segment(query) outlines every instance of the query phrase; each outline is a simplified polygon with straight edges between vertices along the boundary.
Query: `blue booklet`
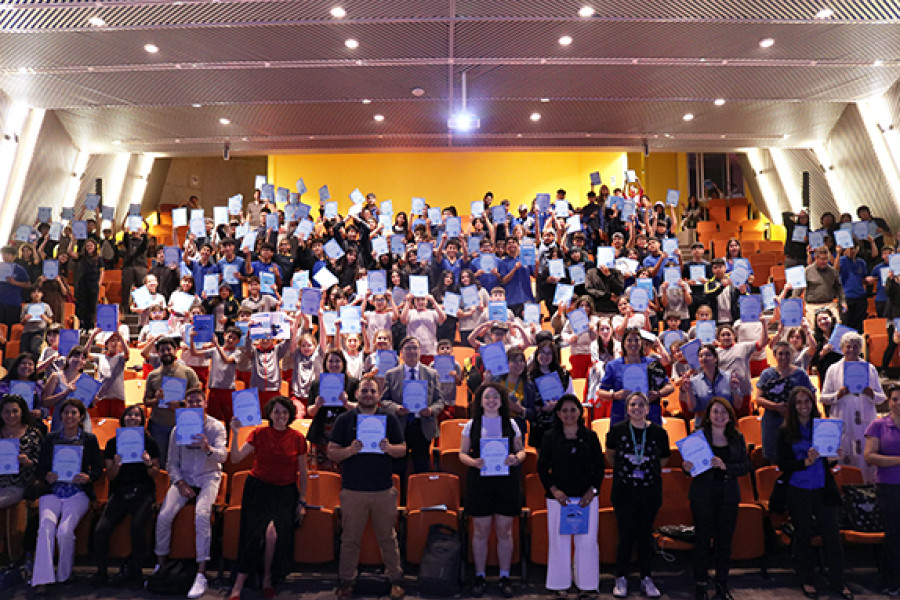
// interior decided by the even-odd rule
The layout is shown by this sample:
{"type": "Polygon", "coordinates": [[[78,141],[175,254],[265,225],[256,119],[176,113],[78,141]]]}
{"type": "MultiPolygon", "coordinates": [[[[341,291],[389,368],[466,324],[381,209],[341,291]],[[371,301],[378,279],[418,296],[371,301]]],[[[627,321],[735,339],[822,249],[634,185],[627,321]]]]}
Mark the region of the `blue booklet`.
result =
{"type": "Polygon", "coordinates": [[[339,407],[344,405],[340,397],[345,389],[345,375],[342,373],[326,373],[320,374],[319,380],[319,394],[323,399],[323,406],[332,406],[339,407]]]}
{"type": "Polygon", "coordinates": [[[18,459],[20,452],[20,440],[17,438],[0,438],[0,475],[15,475],[19,473],[19,464],[18,459]]]}
{"type": "Polygon", "coordinates": [[[508,374],[509,370],[506,348],[502,342],[494,342],[496,343],[486,344],[479,347],[479,351],[483,364],[485,370],[489,371],[495,376],[508,374]]]}
{"type": "Polygon", "coordinates": [[[101,386],[101,382],[86,374],[82,373],[76,381],[76,390],[69,395],[69,397],[78,399],[87,407],[91,407],[101,386]]]}
{"type": "Polygon", "coordinates": [[[740,310],[740,318],[743,323],[750,323],[759,322],[762,309],[761,295],[755,294],[743,295],[739,296],[740,310]]]}
{"type": "Polygon", "coordinates": [[[848,333],[856,333],[856,330],[841,324],[836,324],[832,330],[832,334],[829,339],[829,342],[832,346],[834,351],[843,354],[841,347],[841,340],[844,335],[848,333]]]}
{"type": "Polygon", "coordinates": [[[480,457],[485,462],[480,473],[482,477],[500,476],[509,475],[509,467],[505,462],[509,454],[509,441],[506,437],[494,438],[481,437],[480,440],[480,457]]]}
{"type": "Polygon", "coordinates": [[[647,368],[647,364],[625,364],[622,373],[622,388],[634,392],[641,392],[645,394],[649,393],[649,384],[647,368]]]}
{"type": "Polygon", "coordinates": [[[559,535],[580,535],[587,534],[589,525],[590,515],[590,507],[581,507],[579,504],[581,498],[570,498],[568,504],[560,507],[559,530],[559,535]]]}
{"type": "Polygon", "coordinates": [[[96,325],[99,330],[106,332],[116,332],[118,328],[118,304],[98,304],[96,307],[96,325]]]}
{"type": "Polygon", "coordinates": [[[402,405],[412,414],[417,416],[420,411],[428,407],[428,382],[423,379],[415,380],[403,380],[402,405]]]}
{"type": "Polygon", "coordinates": [[[82,472],[83,445],[56,444],[53,449],[52,472],[56,474],[58,482],[71,483],[74,477],[82,472]]]}
{"type": "Polygon", "coordinates": [[[800,298],[786,298],[781,302],[780,317],[781,323],[786,327],[798,327],[802,325],[803,317],[803,300],[800,298]]]}
{"type": "Polygon", "coordinates": [[[260,410],[258,389],[253,387],[242,390],[236,390],[232,392],[232,401],[233,415],[238,418],[242,427],[262,425],[262,421],[261,410],[260,410]]]}
{"type": "Polygon", "coordinates": [[[164,394],[163,399],[158,403],[162,407],[167,407],[171,402],[179,403],[184,401],[187,383],[186,379],[167,376],[162,376],[161,387],[164,394]]]}
{"type": "Polygon", "coordinates": [[[214,332],[214,315],[194,315],[192,324],[193,328],[193,332],[195,332],[194,341],[196,345],[200,345],[208,343],[212,343],[214,332]]]}
{"type": "Polygon", "coordinates": [[[380,447],[381,441],[386,438],[386,415],[376,414],[369,415],[363,414],[357,414],[357,426],[356,437],[359,439],[363,446],[359,453],[372,453],[379,454],[383,453],[380,447]]]}
{"type": "Polygon", "coordinates": [[[397,352],[391,350],[377,350],[377,366],[378,370],[377,375],[379,377],[384,377],[387,371],[395,367],[399,364],[397,352]]]}
{"type": "Polygon", "coordinates": [[[35,396],[37,389],[37,382],[28,380],[11,380],[8,393],[10,395],[17,395],[23,398],[28,406],[29,410],[34,410],[34,404],[35,396]]]}
{"type": "Polygon", "coordinates": [[[59,336],[58,352],[61,357],[67,357],[72,348],[80,343],[80,335],[78,331],[74,329],[61,329],[59,336]]]}
{"type": "Polygon", "coordinates": [[[433,367],[439,373],[439,382],[444,383],[455,383],[455,377],[449,373],[457,369],[454,356],[450,355],[438,355],[434,357],[433,367]]]}
{"type": "Polygon", "coordinates": [[[562,384],[558,373],[554,371],[548,374],[535,379],[535,383],[542,400],[544,403],[556,401],[565,394],[565,390],[562,384]]]}
{"type": "Polygon", "coordinates": [[[204,412],[202,408],[180,408],[175,410],[176,424],[175,429],[176,445],[189,445],[194,443],[196,437],[203,434],[204,412]]]}
{"type": "Polygon", "coordinates": [[[843,421],[839,419],[827,419],[815,418],[813,421],[813,435],[812,446],[819,452],[820,456],[827,457],[837,457],[841,442],[843,426],[843,421]]]}
{"type": "Polygon", "coordinates": [[[117,453],[122,459],[123,464],[128,464],[141,463],[145,447],[145,433],[143,427],[120,427],[116,429],[116,449],[117,453]]]}
{"type": "Polygon", "coordinates": [[[845,361],[843,364],[843,385],[848,389],[851,394],[861,394],[866,387],[869,387],[869,373],[870,375],[869,363],[865,361],[845,361]]]}

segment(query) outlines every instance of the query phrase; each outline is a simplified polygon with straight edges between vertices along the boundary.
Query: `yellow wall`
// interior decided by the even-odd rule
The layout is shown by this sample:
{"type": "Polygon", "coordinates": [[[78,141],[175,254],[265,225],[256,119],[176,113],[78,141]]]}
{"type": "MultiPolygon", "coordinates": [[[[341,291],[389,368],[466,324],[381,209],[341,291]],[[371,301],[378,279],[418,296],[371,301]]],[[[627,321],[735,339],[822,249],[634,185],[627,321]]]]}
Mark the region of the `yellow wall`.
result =
{"type": "Polygon", "coordinates": [[[645,192],[653,201],[665,201],[667,189],[676,189],[680,191],[680,207],[686,206],[689,193],[687,158],[685,153],[654,153],[645,158],[642,153],[627,153],[628,168],[636,171],[645,192]]]}
{"type": "Polygon", "coordinates": [[[576,206],[583,204],[589,188],[589,173],[599,170],[604,183],[614,174],[617,183],[621,183],[626,166],[626,154],[621,152],[579,151],[457,151],[449,152],[270,155],[268,160],[269,182],[295,191],[295,182],[302,176],[309,191],[303,198],[306,203],[316,205],[318,187],[327,184],[333,200],[339,200],[339,210],[345,215],[350,203],[347,195],[357,186],[363,194],[374,191],[380,201],[392,198],[395,211],[409,211],[412,196],[422,196],[432,206],[456,206],[461,214],[468,214],[471,201],[480,200],[486,191],[492,191],[497,200],[509,198],[513,212],[520,203],[529,204],[538,192],[550,193],[552,198],[559,187],[567,190],[569,200],[576,206]]]}

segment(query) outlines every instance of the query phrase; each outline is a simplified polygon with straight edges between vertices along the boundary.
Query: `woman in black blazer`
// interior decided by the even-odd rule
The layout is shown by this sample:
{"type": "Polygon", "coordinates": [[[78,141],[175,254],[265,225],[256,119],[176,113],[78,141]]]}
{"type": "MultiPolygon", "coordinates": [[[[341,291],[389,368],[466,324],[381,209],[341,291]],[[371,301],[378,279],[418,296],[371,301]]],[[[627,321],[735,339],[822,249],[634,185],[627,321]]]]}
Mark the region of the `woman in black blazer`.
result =
{"type": "MultiPolygon", "coordinates": [[[[697,475],[692,481],[689,494],[696,535],[694,573],[697,600],[705,600],[707,596],[709,563],[712,556],[711,541],[715,542],[714,560],[716,600],[734,600],[728,589],[727,579],[730,565],[732,539],[736,524],[740,499],[739,477],[749,472],[750,464],[744,437],[736,428],[736,415],[730,402],[721,397],[712,397],[701,420],[700,427],[713,452],[709,469],[697,475]]],[[[681,467],[689,474],[695,466],[689,461],[684,461],[681,467]]]]}

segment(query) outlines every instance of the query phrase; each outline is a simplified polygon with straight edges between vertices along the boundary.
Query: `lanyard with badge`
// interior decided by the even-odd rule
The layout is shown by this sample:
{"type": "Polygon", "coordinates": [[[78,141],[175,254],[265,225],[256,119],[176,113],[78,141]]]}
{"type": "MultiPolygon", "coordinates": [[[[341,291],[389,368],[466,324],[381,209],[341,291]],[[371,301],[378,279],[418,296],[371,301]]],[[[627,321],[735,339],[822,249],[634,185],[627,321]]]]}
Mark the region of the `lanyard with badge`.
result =
{"type": "MultiPolygon", "coordinates": [[[[638,446],[634,431],[633,425],[629,422],[629,430],[631,437],[634,452],[631,457],[632,464],[638,466],[643,464],[646,446],[646,435],[647,429],[645,426],[642,430],[642,435],[641,439],[640,450],[638,450],[638,446]]],[[[632,473],[631,477],[634,479],[644,479],[645,475],[644,470],[636,468],[632,473]]]]}

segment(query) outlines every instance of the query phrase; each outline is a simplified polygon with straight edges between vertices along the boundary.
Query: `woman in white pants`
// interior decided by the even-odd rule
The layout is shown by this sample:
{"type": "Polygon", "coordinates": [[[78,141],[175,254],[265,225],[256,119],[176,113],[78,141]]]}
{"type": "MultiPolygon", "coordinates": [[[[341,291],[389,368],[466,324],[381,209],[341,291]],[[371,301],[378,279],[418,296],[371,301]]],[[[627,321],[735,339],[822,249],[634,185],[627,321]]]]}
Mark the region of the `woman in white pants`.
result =
{"type": "Polygon", "coordinates": [[[47,584],[67,582],[71,575],[75,549],[75,529],[89,507],[90,501],[96,498],[93,485],[101,476],[103,469],[102,457],[96,436],[84,431],[81,424],[86,412],[84,405],[78,399],[70,398],[61,403],[60,414],[63,424],[61,429],[49,434],[43,443],[37,469],[37,478],[46,485],[39,500],[39,525],[32,583],[38,594],[46,593],[47,584]],[[54,553],[58,548],[59,562],[54,571],[54,553]]]}
{"type": "Polygon", "coordinates": [[[548,551],[546,587],[564,598],[572,583],[572,540],[575,548],[575,582],[581,599],[596,596],[599,584],[598,501],[599,488],[603,481],[604,459],[600,442],[595,432],[585,426],[582,418],[583,408],[576,396],[568,394],[561,397],[554,407],[555,417],[553,427],[546,433],[541,445],[538,463],[538,472],[547,495],[548,551]]]}

